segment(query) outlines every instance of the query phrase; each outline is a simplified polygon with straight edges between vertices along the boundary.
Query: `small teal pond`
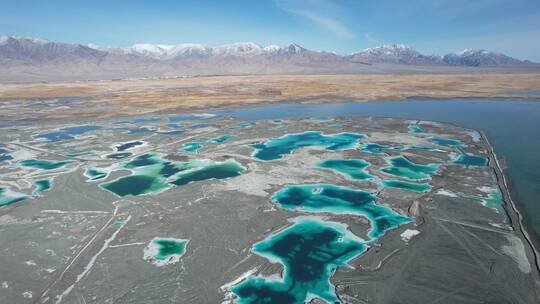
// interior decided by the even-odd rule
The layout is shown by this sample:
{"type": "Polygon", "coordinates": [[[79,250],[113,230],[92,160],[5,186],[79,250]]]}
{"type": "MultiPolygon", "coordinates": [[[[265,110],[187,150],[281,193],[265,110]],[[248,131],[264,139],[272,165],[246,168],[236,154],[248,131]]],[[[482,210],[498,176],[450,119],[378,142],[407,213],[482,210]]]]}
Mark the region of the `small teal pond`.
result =
{"type": "Polygon", "coordinates": [[[358,147],[358,141],[367,137],[365,135],[356,133],[340,133],[327,135],[314,131],[307,131],[303,133],[293,134],[287,134],[278,138],[270,139],[263,144],[257,144],[251,145],[256,150],[253,156],[258,159],[267,161],[280,159],[284,156],[293,152],[298,149],[303,147],[316,146],[323,147],[332,151],[340,151],[358,147]]]}
{"type": "Polygon", "coordinates": [[[11,160],[14,158],[8,154],[0,154],[0,161],[4,161],[11,160]]]}
{"type": "Polygon", "coordinates": [[[373,176],[366,172],[366,169],[370,164],[366,161],[358,159],[351,160],[329,159],[317,164],[317,167],[321,168],[330,169],[343,174],[354,180],[365,180],[373,178],[373,176]]]}
{"type": "Polygon", "coordinates": [[[196,154],[206,143],[207,142],[189,142],[184,144],[183,144],[180,150],[183,151],[196,154]]]}
{"type": "Polygon", "coordinates": [[[491,208],[495,210],[499,213],[502,214],[506,214],[506,212],[503,206],[503,199],[501,191],[497,188],[498,189],[494,189],[491,193],[489,193],[488,197],[483,199],[483,202],[486,207],[491,208]]]}
{"type": "Polygon", "coordinates": [[[126,158],[132,155],[132,153],[128,152],[121,152],[119,153],[113,153],[106,156],[109,159],[121,159],[126,158]]]}
{"type": "Polygon", "coordinates": [[[414,133],[423,133],[426,131],[418,125],[416,124],[409,124],[408,126],[409,132],[414,133]]]}
{"type": "Polygon", "coordinates": [[[132,169],[140,167],[142,167],[159,164],[162,162],[156,155],[148,153],[149,154],[146,154],[140,155],[129,161],[124,164],[124,168],[132,169]]]}
{"type": "Polygon", "coordinates": [[[250,123],[245,123],[241,124],[234,126],[228,128],[228,130],[236,130],[247,129],[252,127],[252,124],[250,123]]]}
{"type": "Polygon", "coordinates": [[[407,146],[406,149],[420,150],[425,151],[436,151],[438,150],[432,147],[426,146],[413,145],[411,146],[407,146]]]}
{"type": "Polygon", "coordinates": [[[348,188],[329,184],[316,184],[312,185],[292,185],[286,187],[274,194],[272,198],[273,202],[281,208],[290,210],[317,213],[350,214],[366,217],[371,222],[371,228],[367,235],[372,239],[377,239],[389,230],[397,227],[402,224],[410,221],[410,219],[395,212],[391,209],[375,204],[376,196],[368,192],[348,188]]]}
{"type": "Polygon", "coordinates": [[[415,192],[429,192],[432,188],[431,184],[425,183],[415,183],[397,180],[386,180],[382,182],[385,187],[387,187],[398,188],[415,192]]]}
{"type": "Polygon", "coordinates": [[[501,214],[506,214],[506,211],[503,206],[503,199],[502,194],[499,188],[494,188],[485,196],[471,195],[467,195],[462,193],[458,193],[461,197],[473,200],[478,201],[483,205],[487,207],[492,209],[501,214]]]}
{"type": "Polygon", "coordinates": [[[484,167],[488,165],[488,160],[486,157],[474,155],[466,153],[464,153],[459,156],[453,163],[465,166],[466,167],[473,166],[477,166],[484,167]]]}
{"type": "Polygon", "coordinates": [[[245,169],[239,164],[235,162],[225,162],[221,163],[209,164],[203,167],[182,174],[176,179],[171,183],[178,186],[179,186],[194,182],[212,179],[225,179],[235,177],[241,175],[245,169]]]}
{"type": "Polygon", "coordinates": [[[9,205],[10,204],[22,201],[30,197],[27,196],[27,195],[15,192],[16,191],[12,191],[7,187],[5,187],[0,185],[0,207],[9,205]]]}
{"type": "MultiPolygon", "coordinates": [[[[225,179],[235,177],[241,175],[246,169],[234,160],[230,160],[221,162],[205,161],[175,162],[164,160],[159,155],[150,153],[141,155],[112,169],[112,171],[130,169],[131,175],[118,178],[112,181],[100,184],[100,187],[113,193],[120,197],[153,194],[159,193],[168,189],[174,186],[180,186],[195,182],[214,179],[225,179]]],[[[107,176],[107,173],[98,169],[89,168],[84,174],[92,180],[97,180],[102,179],[107,176]]]]}
{"type": "Polygon", "coordinates": [[[82,152],[70,153],[64,155],[67,157],[72,158],[76,158],[84,156],[94,156],[95,154],[94,152],[86,151],[82,152]]]}
{"type": "Polygon", "coordinates": [[[93,181],[103,179],[107,177],[109,173],[98,169],[93,168],[89,168],[85,171],[84,175],[91,181],[93,181]]]}
{"type": "Polygon", "coordinates": [[[101,129],[103,127],[95,125],[83,125],[81,126],[69,127],[60,129],[60,130],[42,134],[35,136],[37,138],[43,138],[49,141],[54,142],[66,140],[71,140],[75,138],[74,136],[101,129]]]}
{"type": "Polygon", "coordinates": [[[453,147],[466,147],[466,145],[459,140],[454,139],[450,139],[438,137],[435,137],[430,139],[431,142],[438,145],[453,147]]]}
{"type": "Polygon", "coordinates": [[[170,260],[174,256],[180,257],[184,255],[186,251],[187,243],[188,245],[188,240],[181,240],[166,238],[157,238],[152,240],[150,246],[155,246],[156,250],[155,254],[151,258],[155,260],[162,261],[166,261],[170,260]]]}
{"type": "Polygon", "coordinates": [[[53,170],[61,168],[72,162],[73,161],[54,161],[44,160],[34,159],[31,159],[27,160],[23,160],[19,162],[22,166],[35,168],[43,170],[53,170]]]}
{"type": "Polygon", "coordinates": [[[180,148],[179,150],[196,154],[197,153],[206,145],[209,144],[222,144],[230,140],[236,136],[234,135],[226,134],[224,135],[209,139],[207,141],[189,142],[183,144],[180,148]]]}
{"type": "Polygon", "coordinates": [[[134,147],[139,146],[145,144],[141,141],[134,141],[118,145],[115,147],[118,152],[121,152],[130,149],[134,147]]]}
{"type": "Polygon", "coordinates": [[[48,190],[51,188],[52,184],[50,180],[38,180],[33,183],[36,188],[35,189],[32,194],[35,195],[47,190],[48,190]]]}
{"type": "Polygon", "coordinates": [[[214,143],[221,144],[226,142],[235,137],[235,135],[231,135],[225,134],[227,135],[224,135],[210,139],[209,142],[214,143]]]}
{"type": "Polygon", "coordinates": [[[9,154],[10,152],[10,151],[6,149],[2,148],[0,148],[0,161],[4,161],[11,160],[14,158],[9,154]]]}
{"type": "Polygon", "coordinates": [[[423,165],[414,163],[408,159],[402,156],[392,158],[388,161],[392,166],[381,168],[382,172],[411,180],[415,180],[430,179],[432,174],[437,173],[438,169],[438,165],[436,164],[423,165]]]}
{"type": "Polygon", "coordinates": [[[132,128],[128,129],[130,135],[131,134],[137,134],[150,133],[154,131],[155,130],[145,127],[134,127],[136,128],[132,128]]]}
{"type": "Polygon", "coordinates": [[[335,288],[330,282],[330,278],[339,266],[343,266],[353,259],[366,251],[367,246],[350,232],[344,224],[307,218],[296,218],[295,224],[269,237],[253,246],[252,251],[257,254],[271,261],[276,261],[283,265],[284,269],[281,280],[256,276],[252,276],[234,286],[231,290],[237,297],[237,303],[241,304],[256,303],[277,303],[281,304],[296,303],[307,303],[316,297],[330,303],[340,302],[336,295],[335,288]]]}
{"type": "Polygon", "coordinates": [[[360,150],[363,152],[373,154],[382,155],[386,155],[388,154],[380,149],[386,148],[384,149],[391,148],[391,147],[387,145],[383,145],[374,143],[365,143],[360,146],[360,150]]]}

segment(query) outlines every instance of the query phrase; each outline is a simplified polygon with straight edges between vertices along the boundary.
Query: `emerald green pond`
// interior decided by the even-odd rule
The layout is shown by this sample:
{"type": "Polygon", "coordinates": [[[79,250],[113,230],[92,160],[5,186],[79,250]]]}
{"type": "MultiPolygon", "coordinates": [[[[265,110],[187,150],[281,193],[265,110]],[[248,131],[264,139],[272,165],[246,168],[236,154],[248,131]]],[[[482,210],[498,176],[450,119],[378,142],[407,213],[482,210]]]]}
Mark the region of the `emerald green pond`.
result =
{"type": "Polygon", "coordinates": [[[83,156],[94,156],[95,154],[94,152],[86,151],[84,152],[80,152],[67,154],[64,156],[71,158],[75,158],[83,156]]]}
{"type": "Polygon", "coordinates": [[[87,177],[92,181],[102,179],[108,176],[108,173],[97,169],[91,168],[87,168],[84,174],[87,177]]]}
{"type": "Polygon", "coordinates": [[[407,149],[421,150],[426,151],[434,151],[438,150],[432,147],[427,146],[411,145],[413,146],[408,146],[407,149]]]}
{"type": "Polygon", "coordinates": [[[32,183],[34,184],[36,188],[33,192],[32,194],[35,195],[39,193],[47,190],[51,188],[51,184],[50,180],[39,180],[32,183]]]}
{"type": "Polygon", "coordinates": [[[425,183],[415,183],[403,181],[395,180],[386,180],[382,182],[385,187],[387,187],[398,188],[415,192],[426,192],[430,191],[432,188],[431,184],[425,183]]]}
{"type": "Polygon", "coordinates": [[[420,125],[414,124],[409,124],[408,126],[409,132],[414,133],[423,133],[425,132],[424,129],[419,126],[420,125]]]}
{"type": "Polygon", "coordinates": [[[118,145],[115,147],[118,152],[121,152],[130,149],[134,147],[139,146],[144,144],[144,142],[140,141],[133,141],[127,143],[118,145]]]}
{"type": "Polygon", "coordinates": [[[332,151],[341,151],[357,147],[360,139],[366,138],[366,135],[355,133],[340,133],[329,135],[322,134],[321,132],[311,131],[306,131],[306,132],[294,134],[288,134],[278,138],[269,139],[263,144],[257,144],[251,145],[256,150],[253,156],[258,159],[267,161],[280,159],[284,156],[293,152],[299,148],[313,146],[320,146],[332,151]]]}
{"type": "Polygon", "coordinates": [[[234,135],[226,135],[228,134],[224,135],[210,139],[209,142],[215,143],[219,144],[224,143],[231,139],[235,137],[234,135]]]}
{"type": "Polygon", "coordinates": [[[499,188],[494,188],[488,193],[486,197],[474,195],[467,195],[459,192],[459,196],[473,200],[478,201],[485,206],[494,210],[501,214],[507,214],[503,206],[503,199],[502,194],[499,188]]]}
{"type": "Polygon", "coordinates": [[[178,186],[187,184],[193,182],[212,179],[223,179],[235,177],[241,175],[245,168],[236,162],[225,162],[219,163],[209,164],[203,167],[197,168],[181,174],[171,183],[178,186]]]}
{"type": "Polygon", "coordinates": [[[2,186],[0,186],[0,207],[4,206],[24,200],[28,198],[28,196],[24,194],[18,193],[9,189],[9,188],[2,186]]]}
{"type": "Polygon", "coordinates": [[[322,162],[317,165],[319,167],[333,170],[343,174],[354,180],[366,180],[374,177],[364,170],[370,165],[367,161],[361,160],[348,160],[330,159],[322,162]]]}
{"type": "Polygon", "coordinates": [[[183,144],[180,150],[187,152],[194,153],[196,154],[205,144],[207,142],[191,142],[183,144]]]}
{"type": "Polygon", "coordinates": [[[290,210],[317,213],[350,214],[366,217],[370,222],[371,228],[367,235],[372,239],[377,239],[387,231],[410,221],[410,219],[395,212],[391,209],[375,204],[376,196],[368,192],[338,186],[329,184],[315,184],[311,185],[294,185],[286,187],[274,194],[272,198],[273,202],[281,208],[290,210]]]}
{"type": "Polygon", "coordinates": [[[460,141],[459,140],[442,138],[438,137],[435,137],[430,139],[431,142],[438,145],[453,147],[466,147],[466,145],[460,141]]]}
{"type": "Polygon", "coordinates": [[[465,153],[460,155],[457,160],[453,161],[453,163],[465,166],[465,167],[474,166],[479,166],[483,167],[488,165],[488,160],[486,157],[469,154],[465,153]]]}
{"type": "Polygon", "coordinates": [[[123,165],[123,167],[129,169],[133,169],[141,167],[145,167],[162,163],[162,161],[154,154],[144,154],[139,156],[138,156],[132,160],[127,162],[123,165]]]}
{"type": "Polygon", "coordinates": [[[122,152],[118,153],[115,153],[107,155],[107,158],[112,159],[121,159],[126,158],[132,155],[132,153],[128,152],[122,152]]]}
{"type": "Polygon", "coordinates": [[[503,199],[501,191],[497,188],[498,189],[494,189],[491,193],[489,193],[488,197],[483,199],[483,202],[486,207],[491,208],[495,210],[499,213],[501,214],[505,214],[506,212],[503,206],[503,199]]]}
{"type": "Polygon", "coordinates": [[[180,149],[182,151],[193,153],[198,153],[200,149],[202,149],[205,145],[210,144],[221,144],[226,142],[230,140],[236,136],[234,135],[226,134],[224,135],[209,139],[210,140],[204,141],[192,142],[184,143],[180,149]]]}
{"type": "Polygon", "coordinates": [[[164,239],[156,239],[158,240],[151,241],[158,246],[158,253],[154,257],[155,259],[160,260],[164,260],[168,259],[172,255],[183,255],[185,252],[187,241],[184,240],[180,241],[164,239]]]}
{"type": "Polygon", "coordinates": [[[381,155],[386,155],[388,154],[380,149],[387,148],[391,148],[390,146],[386,145],[382,145],[374,143],[366,143],[360,146],[360,150],[367,153],[381,155]]]}
{"type": "Polygon", "coordinates": [[[360,160],[345,160],[331,159],[322,162],[317,165],[317,167],[330,169],[343,174],[354,180],[364,180],[375,179],[384,186],[387,187],[398,188],[415,192],[427,192],[431,190],[432,186],[427,183],[418,183],[396,180],[382,180],[369,174],[365,170],[369,165],[368,161],[360,160]]]}
{"type": "Polygon", "coordinates": [[[118,179],[112,182],[100,185],[103,188],[123,197],[129,195],[135,196],[143,194],[155,193],[160,192],[168,188],[169,186],[157,177],[149,175],[138,174],[138,175],[127,176],[118,179]]]}
{"type": "Polygon", "coordinates": [[[418,180],[427,179],[431,178],[431,175],[436,173],[438,169],[438,165],[436,164],[422,165],[414,163],[402,156],[392,158],[388,161],[392,166],[382,168],[381,171],[392,175],[405,178],[411,180],[418,180]]]}
{"type": "Polygon", "coordinates": [[[306,303],[317,297],[329,303],[339,302],[334,287],[329,280],[339,266],[347,265],[349,261],[365,252],[367,246],[350,232],[343,224],[318,220],[309,218],[296,218],[295,224],[269,237],[253,246],[252,251],[257,254],[271,261],[276,261],[283,265],[284,271],[281,280],[253,276],[234,286],[231,290],[238,298],[236,302],[242,304],[253,303],[306,303]]]}
{"type": "MultiPolygon", "coordinates": [[[[148,154],[141,155],[113,169],[113,171],[128,169],[131,171],[131,175],[118,178],[112,181],[100,184],[103,189],[110,191],[121,197],[130,195],[133,196],[158,193],[166,190],[173,186],[179,186],[194,182],[212,179],[224,179],[238,176],[244,172],[245,168],[240,164],[234,160],[230,160],[222,162],[202,161],[197,160],[189,162],[174,162],[165,160],[155,154],[148,154]]],[[[87,170],[86,175],[93,180],[104,178],[102,172],[91,168],[94,172],[87,170]]]]}
{"type": "Polygon", "coordinates": [[[143,258],[156,266],[164,266],[168,265],[173,264],[179,261],[181,257],[185,254],[187,245],[189,241],[185,239],[165,238],[157,238],[152,239],[146,248],[145,247],[143,258]]]}
{"type": "Polygon", "coordinates": [[[34,159],[31,159],[27,160],[23,160],[19,162],[22,166],[35,168],[43,170],[52,170],[57,169],[63,167],[72,162],[73,161],[54,161],[44,160],[34,159]]]}

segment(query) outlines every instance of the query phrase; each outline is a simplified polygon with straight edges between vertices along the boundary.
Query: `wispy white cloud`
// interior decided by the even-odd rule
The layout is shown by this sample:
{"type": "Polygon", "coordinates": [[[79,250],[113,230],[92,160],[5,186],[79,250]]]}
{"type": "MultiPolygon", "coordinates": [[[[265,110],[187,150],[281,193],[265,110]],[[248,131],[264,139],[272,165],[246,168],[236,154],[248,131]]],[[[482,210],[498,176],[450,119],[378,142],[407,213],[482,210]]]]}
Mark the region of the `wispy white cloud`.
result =
{"type": "Polygon", "coordinates": [[[318,26],[342,38],[351,39],[356,37],[355,33],[344,24],[340,19],[342,19],[340,8],[332,2],[323,0],[303,0],[299,1],[283,0],[275,0],[277,7],[286,12],[305,18],[309,20],[318,26]]]}
{"type": "Polygon", "coordinates": [[[379,40],[375,38],[374,34],[370,32],[369,32],[364,35],[364,36],[367,41],[371,43],[378,44],[380,44],[380,41],[379,40]]]}

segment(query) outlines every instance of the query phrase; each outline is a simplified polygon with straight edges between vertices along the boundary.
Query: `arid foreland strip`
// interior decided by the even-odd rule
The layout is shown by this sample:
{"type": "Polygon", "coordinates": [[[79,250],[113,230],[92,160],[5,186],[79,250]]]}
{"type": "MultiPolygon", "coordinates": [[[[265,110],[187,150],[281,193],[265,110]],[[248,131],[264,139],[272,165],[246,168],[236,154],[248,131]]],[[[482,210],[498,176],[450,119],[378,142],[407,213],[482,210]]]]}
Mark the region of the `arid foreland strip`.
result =
{"type": "Polygon", "coordinates": [[[498,98],[506,97],[519,98],[534,98],[539,96],[512,95],[511,92],[540,91],[540,73],[494,73],[489,74],[466,74],[370,75],[269,75],[247,76],[215,76],[166,79],[118,80],[75,82],[21,84],[0,84],[0,119],[42,118],[51,117],[58,118],[76,115],[82,117],[110,117],[122,115],[130,115],[178,112],[296,101],[305,102],[325,102],[397,100],[418,96],[434,98],[459,98],[463,97],[498,98]]]}

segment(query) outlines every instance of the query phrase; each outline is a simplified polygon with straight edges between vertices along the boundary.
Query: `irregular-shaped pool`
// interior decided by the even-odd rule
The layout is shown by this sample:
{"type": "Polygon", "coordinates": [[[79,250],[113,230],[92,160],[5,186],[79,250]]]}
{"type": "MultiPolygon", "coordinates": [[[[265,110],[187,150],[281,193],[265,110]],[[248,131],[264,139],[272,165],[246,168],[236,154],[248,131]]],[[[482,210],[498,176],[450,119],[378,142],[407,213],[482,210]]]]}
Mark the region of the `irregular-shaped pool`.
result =
{"type": "Polygon", "coordinates": [[[405,178],[411,180],[418,180],[427,179],[431,178],[431,175],[437,173],[438,169],[438,165],[436,164],[422,165],[414,163],[408,159],[402,156],[389,159],[391,166],[382,168],[381,169],[382,172],[396,176],[405,178]]]}
{"type": "Polygon", "coordinates": [[[172,264],[177,263],[184,254],[185,254],[187,245],[189,241],[185,239],[165,238],[161,238],[157,237],[152,239],[148,245],[144,250],[143,255],[143,259],[158,267],[172,264]]]}
{"type": "Polygon", "coordinates": [[[410,221],[410,219],[397,213],[389,208],[375,204],[376,196],[366,191],[352,189],[329,184],[312,184],[310,185],[294,185],[286,187],[274,194],[272,198],[273,202],[281,208],[298,211],[317,213],[350,214],[366,217],[370,222],[371,228],[367,235],[372,239],[376,239],[389,230],[397,227],[402,224],[410,221]]]}
{"type": "Polygon", "coordinates": [[[367,172],[366,173],[366,169],[369,165],[368,161],[357,159],[350,160],[330,159],[331,160],[326,160],[316,165],[320,168],[324,168],[333,170],[343,174],[354,180],[366,180],[374,177],[367,172]]]}
{"type": "Polygon", "coordinates": [[[251,251],[271,261],[276,261],[283,265],[284,271],[281,279],[271,279],[263,277],[251,277],[234,286],[231,290],[238,298],[237,302],[241,304],[246,303],[307,303],[316,297],[330,303],[339,302],[335,292],[335,288],[330,282],[330,278],[339,266],[347,265],[349,261],[365,252],[367,246],[349,231],[345,225],[339,223],[323,221],[311,218],[296,218],[295,224],[277,233],[254,245],[251,251]]]}
{"type": "Polygon", "coordinates": [[[366,138],[365,134],[351,133],[340,133],[327,135],[314,131],[306,131],[306,132],[294,134],[287,134],[278,138],[270,139],[263,144],[256,144],[252,145],[256,150],[253,156],[262,160],[275,160],[280,159],[284,156],[293,152],[299,148],[313,146],[320,146],[332,151],[341,151],[357,147],[360,139],[366,138]]]}

